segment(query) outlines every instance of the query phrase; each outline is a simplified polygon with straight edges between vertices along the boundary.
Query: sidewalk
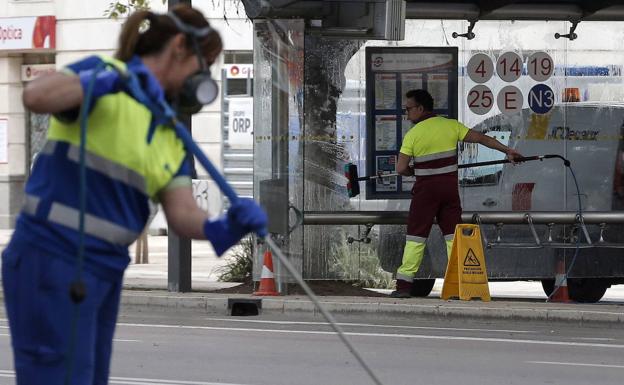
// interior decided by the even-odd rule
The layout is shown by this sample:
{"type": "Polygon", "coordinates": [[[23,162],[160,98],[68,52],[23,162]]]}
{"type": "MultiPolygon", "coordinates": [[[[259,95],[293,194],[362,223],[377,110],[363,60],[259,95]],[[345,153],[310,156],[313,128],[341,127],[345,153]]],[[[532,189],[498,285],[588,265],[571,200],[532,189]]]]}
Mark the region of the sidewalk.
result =
{"type": "MultiPolygon", "coordinates": [[[[148,235],[149,264],[135,264],[135,245],[130,246],[131,262],[124,275],[124,289],[167,290],[168,284],[168,236],[154,236],[148,235]]],[[[217,257],[209,243],[205,241],[193,241],[191,246],[192,290],[210,291],[239,285],[235,283],[218,282],[218,268],[224,266],[227,261],[227,255],[222,258],[217,257]]]]}
{"type": "MultiPolygon", "coordinates": [[[[321,297],[320,300],[329,312],[346,314],[363,313],[380,316],[384,315],[473,318],[499,320],[530,320],[602,323],[624,325],[624,285],[616,286],[608,290],[602,301],[597,304],[571,304],[547,303],[539,282],[490,282],[491,302],[450,300],[445,302],[439,298],[442,280],[438,280],[430,296],[426,298],[415,298],[400,300],[383,297],[321,297]]],[[[209,243],[196,241],[192,245],[192,285],[194,293],[171,293],[167,291],[167,236],[148,236],[149,264],[131,264],[125,273],[122,307],[151,308],[166,311],[194,311],[227,315],[231,313],[228,302],[251,299],[261,299],[261,312],[266,314],[287,313],[306,313],[320,316],[319,311],[307,297],[292,295],[280,297],[253,297],[248,295],[207,293],[206,291],[235,286],[236,283],[217,282],[217,268],[224,265],[226,259],[216,257],[209,243]]],[[[0,230],[0,250],[4,248],[10,236],[10,231],[0,230]]],[[[134,263],[134,244],[130,249],[134,263]]]]}

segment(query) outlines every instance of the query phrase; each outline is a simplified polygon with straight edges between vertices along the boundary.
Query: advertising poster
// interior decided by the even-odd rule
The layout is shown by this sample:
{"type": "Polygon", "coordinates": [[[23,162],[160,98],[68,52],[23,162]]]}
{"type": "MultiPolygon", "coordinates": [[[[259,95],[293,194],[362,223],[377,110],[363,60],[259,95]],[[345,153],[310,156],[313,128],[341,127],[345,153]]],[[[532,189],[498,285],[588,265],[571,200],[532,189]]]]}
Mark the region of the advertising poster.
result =
{"type": "Polygon", "coordinates": [[[375,123],[376,151],[392,151],[397,150],[396,127],[396,116],[392,115],[388,116],[384,115],[380,115],[375,117],[375,123]]]}
{"type": "Polygon", "coordinates": [[[447,74],[434,74],[429,77],[428,81],[427,88],[429,92],[432,96],[434,100],[434,109],[441,110],[445,110],[449,108],[449,102],[448,83],[449,79],[447,74]]]}
{"type": "Polygon", "coordinates": [[[379,110],[394,109],[396,108],[396,74],[377,74],[375,77],[375,109],[379,110]]]}
{"type": "MultiPolygon", "coordinates": [[[[434,99],[434,114],[456,118],[458,110],[458,47],[366,47],[366,168],[383,173],[394,173],[397,159],[404,137],[414,124],[408,120],[404,108],[407,102],[405,95],[409,90],[422,89],[427,90],[434,99]]],[[[398,176],[366,182],[366,199],[410,199],[414,178],[398,176]]]]}
{"type": "Polygon", "coordinates": [[[400,145],[402,144],[402,141],[407,133],[414,125],[414,124],[411,120],[407,119],[407,116],[403,116],[402,123],[402,129],[401,140],[401,144],[400,143],[399,148],[400,150],[400,145]]]}
{"type": "MultiPolygon", "coordinates": [[[[377,162],[376,173],[378,175],[390,174],[396,172],[396,155],[390,155],[388,156],[380,156],[376,157],[376,164],[377,162]]],[[[377,191],[397,191],[397,177],[396,176],[392,177],[382,178],[377,178],[376,183],[377,187],[377,191]]]]}
{"type": "Polygon", "coordinates": [[[406,73],[401,76],[401,88],[402,101],[401,105],[404,106],[406,105],[406,99],[405,95],[408,91],[416,89],[423,89],[423,75],[420,73],[406,73]]]}

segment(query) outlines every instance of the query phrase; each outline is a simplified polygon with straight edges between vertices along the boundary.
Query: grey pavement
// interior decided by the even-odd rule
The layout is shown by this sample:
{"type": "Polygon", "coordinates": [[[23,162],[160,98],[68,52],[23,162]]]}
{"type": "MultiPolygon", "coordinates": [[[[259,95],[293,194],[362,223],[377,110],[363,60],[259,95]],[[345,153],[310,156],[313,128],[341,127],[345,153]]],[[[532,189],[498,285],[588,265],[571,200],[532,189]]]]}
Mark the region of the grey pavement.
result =
{"type": "MultiPolygon", "coordinates": [[[[456,317],[501,320],[522,319],[535,321],[624,324],[624,285],[615,286],[609,289],[602,301],[596,304],[575,304],[547,303],[539,282],[489,282],[492,302],[448,300],[439,299],[442,281],[438,280],[430,296],[425,298],[397,299],[386,297],[354,297],[324,296],[319,298],[324,307],[331,312],[350,314],[365,313],[379,315],[387,314],[395,316],[456,317]]],[[[272,297],[255,297],[248,295],[211,293],[217,289],[231,287],[238,284],[217,282],[217,269],[225,264],[228,257],[217,258],[208,242],[194,241],[192,245],[192,293],[173,293],[167,291],[167,236],[150,236],[148,238],[149,264],[131,264],[125,273],[122,307],[146,307],[179,312],[188,311],[227,315],[231,313],[228,303],[232,301],[244,302],[250,299],[260,299],[261,313],[306,313],[320,316],[320,312],[307,297],[295,295],[272,297]]],[[[0,249],[4,248],[10,237],[11,231],[0,230],[0,249]]],[[[134,245],[130,249],[134,261],[134,245]]]]}

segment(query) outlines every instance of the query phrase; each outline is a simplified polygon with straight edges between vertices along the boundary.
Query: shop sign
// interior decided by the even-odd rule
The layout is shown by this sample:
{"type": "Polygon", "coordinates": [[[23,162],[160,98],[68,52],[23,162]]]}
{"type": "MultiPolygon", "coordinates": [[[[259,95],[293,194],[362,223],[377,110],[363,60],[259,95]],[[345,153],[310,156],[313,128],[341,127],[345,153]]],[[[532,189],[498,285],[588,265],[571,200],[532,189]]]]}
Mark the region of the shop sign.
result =
{"type": "Polygon", "coordinates": [[[52,49],[56,49],[56,20],[55,16],[40,16],[36,17],[0,18],[0,51],[7,50],[31,50],[52,49]]]}
{"type": "Polygon", "coordinates": [[[36,64],[32,65],[22,65],[21,72],[21,80],[24,82],[29,82],[42,75],[55,72],[56,68],[55,64],[36,64]]]}
{"type": "Polygon", "coordinates": [[[253,64],[229,64],[223,66],[226,70],[228,80],[229,79],[242,79],[253,78],[253,64]]]}
{"type": "Polygon", "coordinates": [[[251,148],[253,145],[253,98],[249,97],[244,97],[240,98],[234,98],[229,101],[229,122],[228,142],[232,147],[243,148],[251,148]]]}

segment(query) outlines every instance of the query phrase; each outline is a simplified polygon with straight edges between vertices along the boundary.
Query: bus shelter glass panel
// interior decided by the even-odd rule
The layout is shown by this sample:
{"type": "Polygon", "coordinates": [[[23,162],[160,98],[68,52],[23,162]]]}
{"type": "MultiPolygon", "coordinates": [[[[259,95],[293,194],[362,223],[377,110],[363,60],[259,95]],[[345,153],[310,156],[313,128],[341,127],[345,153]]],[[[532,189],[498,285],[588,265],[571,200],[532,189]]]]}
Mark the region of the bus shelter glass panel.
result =
{"type": "MultiPolygon", "coordinates": [[[[576,30],[578,38],[572,41],[565,40],[566,72],[557,97],[563,111],[561,119],[550,125],[548,134],[550,140],[565,143],[565,156],[571,161],[573,173],[567,172],[564,190],[566,210],[588,212],[607,212],[624,210],[624,198],[622,136],[624,128],[624,81],[622,75],[624,64],[624,32],[618,22],[582,22],[576,30]]],[[[564,251],[566,265],[570,271],[570,277],[622,277],[624,273],[621,249],[597,248],[564,251]]],[[[614,224],[606,226],[594,225],[588,226],[587,236],[576,227],[568,228],[565,234],[572,242],[578,239],[585,245],[588,235],[593,243],[618,243],[624,241],[624,226],[614,224]]]]}
{"type": "MultiPolygon", "coordinates": [[[[460,120],[468,127],[492,137],[526,156],[553,154],[565,156],[565,142],[551,139],[549,130],[553,123],[565,118],[565,109],[558,98],[565,87],[566,49],[565,39],[555,39],[555,33],[564,31],[567,23],[534,21],[491,21],[478,23],[477,36],[474,40],[461,40],[461,84],[459,94],[460,120]]],[[[481,213],[496,212],[566,211],[565,191],[567,170],[559,158],[513,165],[509,163],[460,169],[459,180],[463,210],[481,213]]],[[[487,239],[495,240],[500,238],[500,246],[486,249],[489,276],[503,278],[550,277],[553,273],[555,250],[537,247],[533,234],[527,225],[482,225],[482,231],[487,239]],[[526,247],[512,247],[511,244],[524,244],[526,247]]],[[[478,144],[461,143],[459,149],[460,164],[469,165],[474,163],[506,159],[505,154],[478,144]]],[[[547,236],[545,227],[537,229],[539,237],[547,236]]]]}
{"type": "MultiPolygon", "coordinates": [[[[301,225],[301,214],[304,206],[303,199],[303,130],[302,126],[303,106],[303,39],[304,25],[301,20],[255,20],[254,25],[254,96],[254,194],[269,214],[269,231],[285,254],[296,268],[301,269],[302,259],[303,232],[301,225]]],[[[258,280],[263,264],[263,256],[267,246],[257,248],[254,266],[254,279],[258,280]]],[[[281,267],[278,258],[274,258],[274,272],[279,286],[288,281],[288,273],[281,267]]],[[[278,291],[283,291],[283,287],[278,287],[278,291]]]]}
{"type": "MultiPolygon", "coordinates": [[[[361,96],[358,89],[350,86],[360,81],[359,76],[350,79],[345,75],[346,67],[361,45],[359,40],[329,38],[310,34],[306,36],[305,63],[305,139],[304,146],[305,180],[304,195],[305,211],[341,211],[350,210],[350,201],[347,193],[344,175],[344,164],[350,160],[350,153],[357,150],[362,110],[358,103],[361,96]]],[[[311,279],[357,279],[360,274],[359,268],[362,257],[358,249],[360,237],[357,226],[306,226],[304,238],[304,277],[311,279]],[[351,238],[353,242],[347,242],[351,238]]]]}

